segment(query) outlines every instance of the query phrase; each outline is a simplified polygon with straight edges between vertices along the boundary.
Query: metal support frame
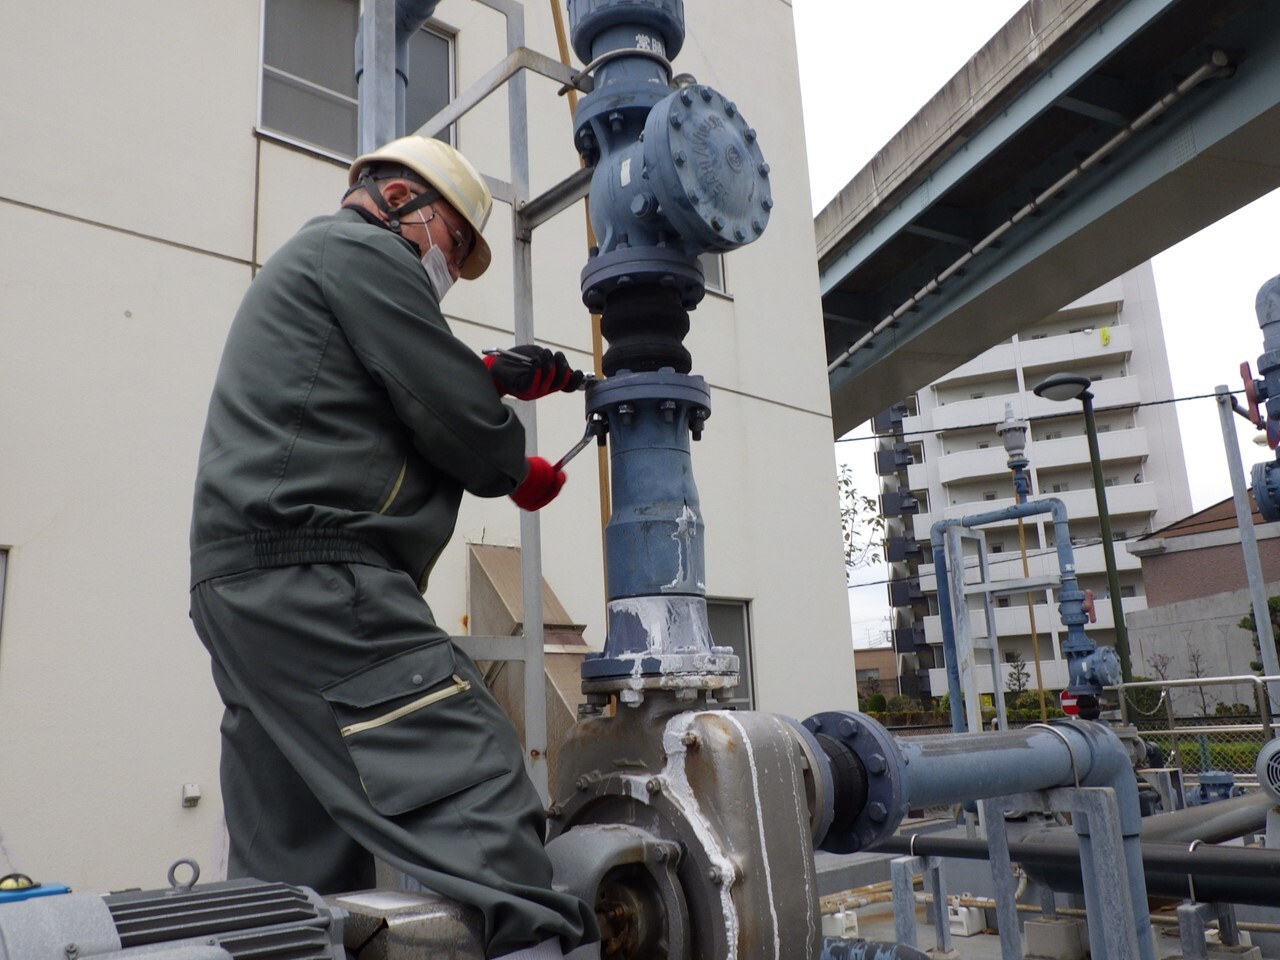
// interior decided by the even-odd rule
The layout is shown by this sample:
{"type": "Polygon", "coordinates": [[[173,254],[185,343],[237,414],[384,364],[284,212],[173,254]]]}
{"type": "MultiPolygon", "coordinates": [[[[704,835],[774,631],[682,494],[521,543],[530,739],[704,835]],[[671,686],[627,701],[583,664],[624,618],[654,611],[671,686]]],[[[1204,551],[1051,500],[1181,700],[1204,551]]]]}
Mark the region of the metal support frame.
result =
{"type": "Polygon", "coordinates": [[[1090,953],[1096,958],[1152,957],[1155,951],[1148,925],[1140,941],[1135,922],[1135,908],[1146,909],[1145,897],[1140,905],[1135,901],[1121,823],[1121,816],[1115,790],[1109,787],[1070,787],[990,799],[983,802],[996,895],[1003,959],[1021,959],[1021,940],[1009,869],[1010,858],[1002,811],[1008,809],[1035,809],[1051,812],[1070,812],[1080,841],[1080,859],[1089,924],[1090,953]],[[1007,894],[1002,898],[1001,874],[1008,875],[1007,894]]]}
{"type": "Polygon", "coordinates": [[[907,856],[895,858],[890,863],[894,910],[895,938],[898,943],[918,948],[915,912],[914,877],[922,874],[928,893],[933,896],[936,952],[949,953],[952,948],[943,874],[944,860],[938,857],[907,856]]]}
{"type": "MultiPolygon", "coordinates": [[[[515,340],[519,343],[532,343],[535,335],[532,311],[532,230],[586,195],[591,178],[578,170],[538,198],[530,199],[527,70],[561,82],[565,88],[590,89],[592,82],[558,61],[525,47],[524,7],[513,0],[474,0],[506,17],[507,57],[415,131],[420,136],[436,136],[504,85],[508,88],[510,183],[486,176],[495,198],[510,204],[513,210],[513,291],[515,340]]],[[[484,649],[488,659],[518,660],[524,662],[525,766],[544,803],[550,799],[546,759],[547,745],[543,643],[544,637],[540,519],[536,512],[520,512],[521,574],[523,605],[523,648],[516,656],[502,650],[503,644],[483,642],[490,638],[473,638],[472,649],[484,649]]],[[[526,431],[526,451],[530,456],[537,452],[537,417],[533,402],[518,402],[517,410],[526,431]]]]}
{"type": "MultiPolygon", "coordinates": [[[[1241,455],[1232,417],[1233,398],[1227,385],[1217,385],[1214,390],[1223,436],[1224,450],[1232,487],[1234,503],[1249,594],[1265,673],[1272,676],[1280,674],[1280,659],[1277,654],[1272,628],[1265,585],[1258,552],[1256,535],[1243,471],[1241,455]]],[[[1273,709],[1280,705],[1280,681],[1271,681],[1266,687],[1273,709]]]]}
{"type": "Polygon", "coordinates": [[[1022,960],[1022,943],[1017,911],[1016,892],[1004,813],[1007,806],[1001,797],[981,801],[981,815],[986,834],[997,915],[997,923],[1001,946],[1002,957],[1006,960],[1022,960]]]}
{"type": "Polygon", "coordinates": [[[961,687],[964,693],[968,729],[975,732],[982,729],[980,699],[974,670],[977,666],[976,651],[978,647],[969,622],[968,596],[979,596],[986,623],[986,636],[981,648],[989,651],[990,669],[999,729],[1008,729],[1008,718],[1004,699],[995,611],[991,601],[993,591],[1006,589],[1009,584],[991,581],[984,533],[956,525],[948,528],[946,541],[957,655],[961,687]],[[979,580],[976,584],[965,584],[966,571],[963,544],[966,539],[977,543],[979,580]]]}
{"type": "Polygon", "coordinates": [[[1177,906],[1177,914],[1182,957],[1188,960],[1207,960],[1209,955],[1206,934],[1207,926],[1215,920],[1218,925],[1220,942],[1225,946],[1240,946],[1240,935],[1236,920],[1234,907],[1230,904],[1214,903],[1185,903],[1177,906]]]}

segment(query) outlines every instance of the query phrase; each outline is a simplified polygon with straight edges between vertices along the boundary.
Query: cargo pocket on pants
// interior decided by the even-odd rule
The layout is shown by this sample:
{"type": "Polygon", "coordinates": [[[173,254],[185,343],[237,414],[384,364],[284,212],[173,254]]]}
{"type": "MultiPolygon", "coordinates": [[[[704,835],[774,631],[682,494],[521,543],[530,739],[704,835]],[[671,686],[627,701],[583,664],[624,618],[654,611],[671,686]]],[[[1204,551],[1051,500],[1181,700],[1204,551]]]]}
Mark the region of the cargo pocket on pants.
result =
{"type": "Polygon", "coordinates": [[[401,814],[452,795],[467,788],[510,771],[472,689],[472,682],[458,675],[452,644],[446,641],[428,644],[379,662],[324,688],[321,692],[329,704],[366,793],[374,809],[385,816],[401,814]]]}

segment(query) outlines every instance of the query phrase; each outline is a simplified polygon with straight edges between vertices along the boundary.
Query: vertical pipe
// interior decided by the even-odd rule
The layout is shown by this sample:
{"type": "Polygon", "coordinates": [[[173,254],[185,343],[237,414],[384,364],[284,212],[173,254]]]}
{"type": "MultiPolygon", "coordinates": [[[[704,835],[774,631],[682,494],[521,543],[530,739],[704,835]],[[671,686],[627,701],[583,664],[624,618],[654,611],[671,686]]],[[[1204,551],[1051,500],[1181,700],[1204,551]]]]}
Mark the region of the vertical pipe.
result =
{"type": "Polygon", "coordinates": [[[397,127],[395,61],[395,0],[365,0],[360,33],[361,68],[358,74],[358,134],[357,155],[371,151],[393,139],[397,127]]]}
{"type": "Polygon", "coordinates": [[[1127,683],[1133,681],[1128,638],[1119,586],[1109,514],[1101,465],[1100,453],[1091,394],[1086,390],[1081,396],[1084,412],[1096,500],[1099,513],[1102,541],[1115,629],[1115,647],[1120,660],[1123,681],[1127,683]]]}
{"type": "Polygon", "coordinates": [[[1003,960],[1022,960],[1022,947],[1011,861],[1003,806],[997,798],[983,801],[981,806],[983,823],[987,832],[987,840],[996,905],[998,929],[1003,960]]]}
{"type": "MultiPolygon", "coordinates": [[[[1238,441],[1232,416],[1231,393],[1226,385],[1218,385],[1215,390],[1227,464],[1232,487],[1236,517],[1241,539],[1241,548],[1264,673],[1270,676],[1280,675],[1280,671],[1267,597],[1258,553],[1256,533],[1249,504],[1238,441]]],[[[1267,685],[1271,705],[1280,704],[1280,681],[1269,681],[1267,685]]]]}
{"type": "Polygon", "coordinates": [[[967,731],[967,723],[964,715],[963,702],[956,651],[954,623],[952,614],[944,535],[946,528],[956,521],[939,521],[932,526],[930,539],[934,565],[939,614],[943,643],[944,664],[947,676],[949,705],[953,731],[958,733],[967,731]]]}
{"type": "MultiPolygon", "coordinates": [[[[546,759],[547,741],[540,516],[537,512],[522,512],[520,518],[523,637],[525,647],[524,694],[526,768],[544,803],[550,799],[546,759]]],[[[508,83],[509,141],[513,209],[518,209],[529,198],[529,158],[526,73],[520,70],[508,83]]],[[[535,338],[532,304],[532,273],[531,240],[521,237],[513,233],[513,284],[515,341],[530,344],[535,338]]],[[[495,7],[506,17],[507,53],[512,53],[524,46],[523,8],[517,4],[504,3],[495,7]]],[[[536,408],[532,402],[520,404],[520,415],[526,430],[526,453],[534,455],[538,448],[536,408]]]]}
{"type": "MultiPolygon", "coordinates": [[[[1047,721],[1047,706],[1042,674],[1040,650],[1035,618],[1033,595],[1029,590],[1025,596],[1032,641],[1035,675],[1042,723],[1047,721]]],[[[1013,482],[1016,503],[1022,504],[1028,502],[1029,484],[1025,474],[1025,460],[1013,467],[1013,482]]],[[[1020,553],[1024,580],[1030,578],[1026,544],[1024,520],[1020,515],[1017,521],[1020,553]]]]}

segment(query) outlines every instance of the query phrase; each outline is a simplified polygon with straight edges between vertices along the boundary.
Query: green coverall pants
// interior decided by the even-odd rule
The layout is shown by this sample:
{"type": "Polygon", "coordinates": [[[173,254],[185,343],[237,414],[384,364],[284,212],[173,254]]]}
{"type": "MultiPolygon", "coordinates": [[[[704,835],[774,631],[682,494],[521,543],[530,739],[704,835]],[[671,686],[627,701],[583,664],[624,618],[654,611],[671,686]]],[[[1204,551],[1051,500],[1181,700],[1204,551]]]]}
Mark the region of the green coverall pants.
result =
{"type": "Polygon", "coordinates": [[[551,868],[543,846],[545,822],[540,800],[524,771],[521,745],[474,664],[439,628],[409,575],[362,564],[318,564],[255,570],[199,583],[192,592],[192,620],[212,658],[213,674],[223,701],[221,784],[230,845],[229,875],[306,885],[326,894],[373,888],[375,856],[439,894],[479,908],[484,914],[487,956],[495,956],[559,936],[566,951],[595,936],[595,920],[585,903],[551,889],[551,868]]]}

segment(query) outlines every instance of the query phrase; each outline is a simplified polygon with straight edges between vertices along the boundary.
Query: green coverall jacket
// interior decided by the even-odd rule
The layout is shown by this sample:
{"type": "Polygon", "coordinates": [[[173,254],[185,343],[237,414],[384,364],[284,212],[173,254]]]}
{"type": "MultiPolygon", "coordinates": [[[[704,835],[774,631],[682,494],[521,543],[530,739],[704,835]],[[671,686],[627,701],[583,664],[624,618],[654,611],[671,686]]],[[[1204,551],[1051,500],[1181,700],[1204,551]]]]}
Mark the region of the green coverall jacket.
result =
{"type": "Polygon", "coordinates": [[[319,562],[367,562],[406,572],[424,589],[431,568],[453,531],[463,490],[486,498],[510,494],[525,476],[524,430],[510,407],[500,401],[484,364],[449,329],[411,243],[346,209],[312,220],[265,265],[249,289],[232,326],[212,396],[200,454],[191,533],[192,583],[249,569],[319,562]]]}

